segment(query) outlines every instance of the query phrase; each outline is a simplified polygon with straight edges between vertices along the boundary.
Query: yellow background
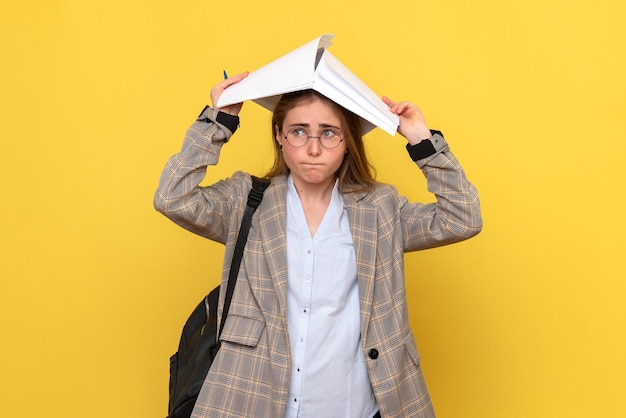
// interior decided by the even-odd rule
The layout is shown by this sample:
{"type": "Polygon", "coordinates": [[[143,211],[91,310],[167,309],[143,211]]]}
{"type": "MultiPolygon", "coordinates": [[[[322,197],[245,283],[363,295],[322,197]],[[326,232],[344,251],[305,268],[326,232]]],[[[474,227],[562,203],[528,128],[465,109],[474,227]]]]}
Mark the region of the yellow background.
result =
{"type": "MultiPolygon", "coordinates": [[[[619,0],[436,1],[392,0],[383,2],[297,1],[123,1],[35,0],[28,2],[4,1],[0,7],[0,229],[0,401],[3,417],[164,417],[167,409],[168,357],[176,348],[184,320],[203,294],[218,282],[223,248],[178,228],[152,209],[152,197],[165,160],[178,150],[186,129],[209,99],[210,88],[228,73],[254,69],[324,33],[337,35],[330,51],[379,94],[414,101],[422,107],[432,128],[442,129],[481,195],[485,226],[480,236],[456,245],[406,256],[411,317],[438,417],[626,417],[625,184],[626,6],[619,0]]],[[[206,181],[224,178],[239,168],[259,174],[269,166],[269,113],[250,103],[243,107],[241,131],[224,150],[221,164],[206,181]]],[[[392,182],[413,199],[432,201],[405,152],[403,140],[378,130],[366,139],[381,180],[392,182]]]]}

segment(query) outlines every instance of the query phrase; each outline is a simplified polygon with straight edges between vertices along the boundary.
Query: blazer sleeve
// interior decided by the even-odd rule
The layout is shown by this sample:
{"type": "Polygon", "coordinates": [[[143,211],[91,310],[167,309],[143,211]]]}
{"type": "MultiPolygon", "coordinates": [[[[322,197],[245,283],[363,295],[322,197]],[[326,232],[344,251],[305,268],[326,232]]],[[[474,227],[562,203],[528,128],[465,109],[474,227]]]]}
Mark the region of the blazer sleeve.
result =
{"type": "Polygon", "coordinates": [[[405,251],[412,251],[444,245],[465,240],[478,234],[482,228],[482,220],[478,193],[474,185],[468,181],[465,173],[456,157],[452,153],[444,138],[439,134],[435,134],[431,140],[436,150],[434,154],[426,158],[416,161],[416,163],[426,177],[429,191],[435,195],[437,202],[428,204],[416,203],[410,203],[405,199],[401,204],[401,216],[405,251]]]}
{"type": "Polygon", "coordinates": [[[205,176],[207,166],[217,164],[222,146],[229,140],[233,133],[224,125],[217,122],[217,111],[207,106],[187,131],[180,153],[174,155],[168,160],[162,173],[154,198],[155,209],[177,224],[190,231],[202,236],[221,243],[226,243],[233,204],[239,196],[242,185],[233,178],[238,177],[242,183],[244,175],[234,175],[232,179],[222,180],[211,186],[203,187],[199,185],[205,176]]]}

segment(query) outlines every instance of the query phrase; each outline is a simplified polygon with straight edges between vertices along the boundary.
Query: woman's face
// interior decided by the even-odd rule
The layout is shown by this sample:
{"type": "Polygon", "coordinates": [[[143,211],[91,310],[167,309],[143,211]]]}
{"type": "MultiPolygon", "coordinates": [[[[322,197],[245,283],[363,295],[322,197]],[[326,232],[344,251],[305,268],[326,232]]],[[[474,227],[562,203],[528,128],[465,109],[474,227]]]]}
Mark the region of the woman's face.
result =
{"type": "Polygon", "coordinates": [[[312,138],[327,134],[332,130],[338,131],[343,138],[345,136],[340,118],[337,112],[332,106],[317,98],[310,100],[305,100],[287,112],[281,131],[277,129],[275,135],[278,142],[282,147],[283,156],[286,164],[290,171],[296,187],[305,187],[309,185],[320,185],[325,186],[335,181],[335,175],[342,163],[346,152],[346,143],[343,139],[336,148],[329,149],[321,145],[319,138],[312,138]],[[293,128],[302,128],[311,138],[302,147],[294,147],[285,139],[285,135],[293,128]]]}

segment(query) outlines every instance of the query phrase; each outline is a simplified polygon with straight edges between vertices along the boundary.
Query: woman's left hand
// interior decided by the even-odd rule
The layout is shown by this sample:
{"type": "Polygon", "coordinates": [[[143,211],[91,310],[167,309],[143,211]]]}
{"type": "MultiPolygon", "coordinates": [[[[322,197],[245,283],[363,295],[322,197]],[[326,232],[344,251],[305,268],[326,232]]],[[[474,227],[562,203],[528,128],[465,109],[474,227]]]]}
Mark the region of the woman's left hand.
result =
{"type": "Polygon", "coordinates": [[[411,145],[415,145],[423,140],[432,137],[431,133],[426,123],[425,118],[421,110],[416,106],[408,101],[404,101],[396,103],[384,95],[382,99],[384,103],[388,105],[391,112],[400,116],[400,121],[398,131],[399,133],[406,138],[411,145]]]}

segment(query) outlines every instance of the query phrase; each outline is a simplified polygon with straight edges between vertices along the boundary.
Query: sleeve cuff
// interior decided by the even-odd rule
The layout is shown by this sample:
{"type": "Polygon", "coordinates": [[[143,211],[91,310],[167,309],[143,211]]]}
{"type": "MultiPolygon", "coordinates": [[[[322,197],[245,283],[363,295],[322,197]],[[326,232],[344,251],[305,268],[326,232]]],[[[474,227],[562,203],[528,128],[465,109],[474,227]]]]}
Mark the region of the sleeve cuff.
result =
{"type": "Polygon", "coordinates": [[[216,121],[224,126],[228,129],[233,133],[238,129],[240,121],[239,116],[231,115],[220,111],[217,115],[216,121]]]}
{"type": "Polygon", "coordinates": [[[435,130],[431,130],[431,138],[423,140],[417,144],[413,145],[409,144],[406,145],[406,148],[410,156],[413,161],[417,161],[431,156],[435,154],[444,148],[446,144],[443,135],[440,131],[435,130]]]}
{"type": "Polygon", "coordinates": [[[233,133],[238,129],[240,122],[239,116],[232,115],[219,111],[214,111],[211,107],[206,105],[198,117],[198,120],[208,120],[216,122],[226,128],[232,133],[233,133]],[[211,116],[215,115],[213,120],[211,116]]]}

